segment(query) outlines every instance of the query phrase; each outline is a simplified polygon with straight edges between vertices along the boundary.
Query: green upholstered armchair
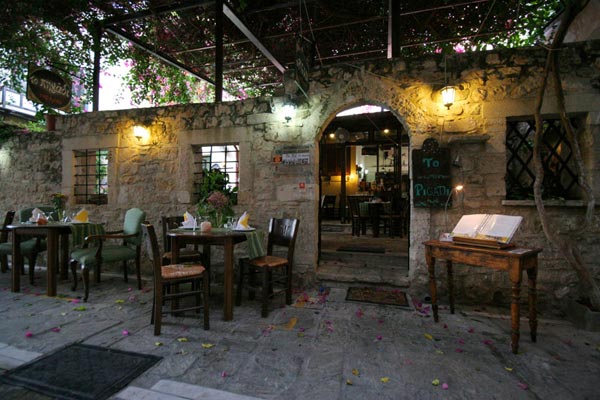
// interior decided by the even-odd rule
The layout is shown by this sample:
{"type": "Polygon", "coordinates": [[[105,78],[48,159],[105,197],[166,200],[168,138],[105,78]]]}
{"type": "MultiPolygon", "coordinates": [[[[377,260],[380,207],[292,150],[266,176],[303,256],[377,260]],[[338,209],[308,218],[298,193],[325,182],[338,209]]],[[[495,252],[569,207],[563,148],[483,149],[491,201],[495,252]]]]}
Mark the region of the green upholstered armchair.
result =
{"type": "MultiPolygon", "coordinates": [[[[30,284],[34,284],[34,274],[37,257],[39,253],[46,250],[46,243],[45,239],[35,238],[31,238],[26,240],[21,241],[21,246],[20,250],[23,258],[27,258],[29,265],[29,276],[30,284]]],[[[15,216],[15,211],[7,211],[0,235],[0,269],[3,273],[7,271],[8,267],[8,255],[12,256],[13,248],[12,242],[8,240],[9,232],[5,226],[12,224],[15,216]]],[[[31,216],[31,212],[33,208],[19,210],[18,214],[20,221],[28,221],[31,216]]],[[[51,212],[55,209],[44,207],[37,207],[44,212],[51,212]]],[[[19,263],[23,266],[23,260],[19,263]]],[[[24,273],[24,268],[21,272],[24,273]]],[[[13,265],[15,264],[13,260],[13,265]]]]}
{"type": "Polygon", "coordinates": [[[126,211],[122,230],[109,232],[99,235],[93,235],[86,237],[83,248],[75,250],[71,253],[71,259],[70,263],[74,281],[73,284],[73,291],[77,286],[77,275],[76,270],[77,264],[81,265],[85,293],[83,301],[87,301],[89,294],[89,269],[94,266],[94,271],[96,283],[100,283],[100,273],[102,264],[107,263],[122,262],[124,271],[124,281],[127,282],[127,261],[134,260],[135,262],[138,285],[138,289],[142,289],[140,261],[142,237],[141,226],[145,219],[146,213],[138,208],[133,208],[126,211]]]}

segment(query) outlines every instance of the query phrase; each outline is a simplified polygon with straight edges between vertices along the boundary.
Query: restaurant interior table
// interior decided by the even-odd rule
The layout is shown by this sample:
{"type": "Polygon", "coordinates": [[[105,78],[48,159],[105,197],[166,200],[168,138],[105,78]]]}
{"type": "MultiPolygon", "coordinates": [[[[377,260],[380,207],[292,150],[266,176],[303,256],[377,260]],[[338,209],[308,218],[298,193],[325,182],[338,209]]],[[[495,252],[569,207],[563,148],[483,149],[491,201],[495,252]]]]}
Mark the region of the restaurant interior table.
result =
{"type": "Polygon", "coordinates": [[[45,237],[47,241],[47,296],[56,296],[57,288],[57,283],[56,278],[57,268],[60,264],[60,277],[64,280],[68,279],[69,235],[71,232],[71,228],[69,224],[57,223],[51,223],[40,225],[33,223],[10,224],[6,228],[12,231],[13,252],[12,261],[13,266],[11,274],[12,282],[11,292],[20,292],[20,275],[22,259],[20,255],[20,247],[21,239],[25,237],[45,237]]]}
{"type": "Polygon", "coordinates": [[[520,320],[520,290],[523,270],[527,270],[528,278],[528,296],[530,335],[532,342],[536,342],[537,326],[537,315],[536,304],[537,300],[536,283],[538,267],[538,254],[543,250],[539,248],[522,248],[516,246],[496,249],[456,243],[449,241],[430,240],[423,243],[425,247],[425,255],[428,268],[432,307],[435,322],[439,321],[438,314],[437,295],[435,275],[435,259],[446,259],[450,312],[454,314],[453,262],[507,271],[512,285],[511,308],[511,344],[512,352],[517,354],[520,334],[519,324],[520,320]]]}
{"type": "Polygon", "coordinates": [[[390,202],[372,201],[362,202],[359,204],[361,215],[368,215],[370,219],[372,227],[372,231],[373,237],[379,237],[380,226],[381,216],[384,211],[384,207],[391,204],[390,202]]]}
{"type": "Polygon", "coordinates": [[[186,244],[194,244],[203,245],[206,262],[210,264],[210,246],[214,245],[223,246],[224,252],[224,320],[229,321],[233,319],[233,288],[234,274],[233,261],[234,257],[233,253],[235,245],[246,240],[246,234],[242,231],[238,231],[222,229],[213,229],[209,232],[201,232],[200,230],[180,229],[169,230],[167,234],[171,239],[172,264],[178,263],[179,249],[186,244]]]}

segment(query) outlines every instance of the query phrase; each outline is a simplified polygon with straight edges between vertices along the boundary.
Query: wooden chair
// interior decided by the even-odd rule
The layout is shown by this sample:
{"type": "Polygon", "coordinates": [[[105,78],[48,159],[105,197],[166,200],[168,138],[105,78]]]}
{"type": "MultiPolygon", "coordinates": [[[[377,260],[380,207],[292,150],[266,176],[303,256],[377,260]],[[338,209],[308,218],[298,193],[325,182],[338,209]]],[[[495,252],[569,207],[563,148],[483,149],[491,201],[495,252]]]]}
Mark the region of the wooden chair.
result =
{"type": "Polygon", "coordinates": [[[153,263],[154,286],[154,295],[151,322],[154,326],[154,335],[161,335],[162,313],[178,313],[203,309],[203,326],[205,330],[209,330],[209,305],[207,272],[201,264],[177,264],[163,265],[158,246],[158,242],[154,228],[151,224],[142,224],[142,229],[146,238],[149,256],[153,263]],[[197,299],[195,306],[180,308],[179,299],[193,296],[197,299]],[[172,308],[168,311],[162,311],[164,301],[172,301],[172,308]],[[179,292],[179,284],[190,284],[190,290],[183,292],[179,292]]]}
{"type": "Polygon", "coordinates": [[[250,296],[252,300],[256,284],[255,274],[261,274],[262,297],[261,316],[264,318],[268,316],[269,299],[280,293],[284,292],[286,305],[291,305],[292,299],[292,269],[295,244],[298,231],[299,219],[270,219],[267,247],[267,255],[251,259],[246,258],[240,259],[238,282],[235,302],[238,307],[241,303],[241,299],[245,277],[248,276],[248,281],[250,288],[250,296]],[[274,249],[286,248],[285,256],[274,255],[274,249]],[[274,284],[281,284],[283,288],[274,293],[274,284]]]}
{"type": "Polygon", "coordinates": [[[77,264],[81,264],[85,292],[84,301],[87,301],[89,294],[89,270],[91,266],[95,267],[95,277],[96,283],[100,282],[101,267],[103,263],[123,262],[124,282],[128,282],[127,265],[127,261],[131,260],[135,261],[138,289],[142,288],[140,259],[142,238],[141,225],[145,218],[145,212],[138,208],[133,208],[126,211],[122,230],[109,232],[99,235],[93,235],[86,237],[84,247],[80,249],[74,250],[71,254],[71,259],[70,263],[74,281],[72,290],[76,290],[77,284],[77,277],[76,270],[77,264]],[[93,244],[98,247],[89,247],[89,244],[93,244]],[[120,244],[115,244],[115,241],[120,241],[120,244]]]}
{"type": "Polygon", "coordinates": [[[361,212],[360,205],[361,202],[368,201],[368,196],[347,196],[347,200],[349,207],[351,215],[352,225],[352,235],[358,236],[366,234],[367,223],[370,221],[370,216],[366,212],[361,212]]]}
{"type": "Polygon", "coordinates": [[[399,235],[399,237],[403,237],[404,216],[401,203],[397,201],[393,200],[392,203],[387,203],[384,205],[383,212],[380,217],[384,223],[384,232],[388,232],[389,236],[393,238],[395,235],[399,235]]]}
{"type": "Polygon", "coordinates": [[[323,195],[321,207],[321,217],[324,219],[335,219],[335,211],[337,195],[323,195]]]}
{"type": "MultiPolygon", "coordinates": [[[[182,224],[184,220],[183,216],[163,216],[161,219],[163,238],[163,246],[164,252],[162,256],[162,261],[163,265],[171,264],[172,255],[171,254],[171,241],[167,234],[168,230],[179,228],[182,224]]],[[[197,246],[192,249],[184,247],[179,250],[179,260],[181,263],[196,262],[204,263],[204,254],[200,252],[197,246]]]]}
{"type": "MultiPolygon", "coordinates": [[[[23,258],[27,258],[29,266],[29,278],[30,284],[34,284],[34,274],[37,257],[40,252],[45,250],[45,240],[43,241],[39,238],[32,238],[20,242],[20,250],[23,258]]],[[[13,222],[16,211],[7,211],[0,233],[0,271],[3,273],[7,272],[8,268],[8,256],[13,254],[13,246],[12,242],[8,241],[10,231],[5,228],[13,222]]],[[[21,274],[25,274],[23,261],[21,263],[23,269],[21,270],[21,274]]]]}

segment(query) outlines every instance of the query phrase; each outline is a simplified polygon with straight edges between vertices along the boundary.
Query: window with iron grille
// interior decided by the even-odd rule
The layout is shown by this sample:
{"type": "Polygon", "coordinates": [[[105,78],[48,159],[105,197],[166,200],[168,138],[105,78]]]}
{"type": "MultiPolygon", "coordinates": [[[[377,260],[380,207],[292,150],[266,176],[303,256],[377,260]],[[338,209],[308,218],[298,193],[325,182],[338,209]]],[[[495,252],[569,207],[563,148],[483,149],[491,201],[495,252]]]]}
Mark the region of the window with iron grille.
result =
{"type": "MultiPolygon", "coordinates": [[[[194,183],[195,189],[194,194],[197,201],[199,198],[199,187],[202,183],[204,178],[204,171],[209,171],[217,169],[226,174],[228,178],[228,182],[226,186],[229,190],[239,187],[239,144],[229,144],[227,145],[193,146],[194,160],[194,183]]],[[[232,201],[237,204],[237,198],[233,195],[232,201]]]]}
{"type": "Polygon", "coordinates": [[[74,196],[76,204],[107,204],[108,184],[108,150],[104,149],[89,149],[85,150],[74,150],[75,163],[74,196]]]}
{"type": "MultiPolygon", "coordinates": [[[[542,164],[544,169],[544,179],[542,187],[542,199],[581,199],[581,193],[572,147],[565,130],[562,126],[560,119],[556,118],[543,118],[542,123],[543,133],[541,147],[542,164]]],[[[512,200],[533,199],[533,187],[535,179],[533,167],[533,144],[536,130],[534,118],[527,119],[511,119],[507,121],[506,145],[507,155],[506,186],[506,198],[512,200]]],[[[580,117],[571,117],[570,120],[576,135],[584,120],[580,117]]]]}

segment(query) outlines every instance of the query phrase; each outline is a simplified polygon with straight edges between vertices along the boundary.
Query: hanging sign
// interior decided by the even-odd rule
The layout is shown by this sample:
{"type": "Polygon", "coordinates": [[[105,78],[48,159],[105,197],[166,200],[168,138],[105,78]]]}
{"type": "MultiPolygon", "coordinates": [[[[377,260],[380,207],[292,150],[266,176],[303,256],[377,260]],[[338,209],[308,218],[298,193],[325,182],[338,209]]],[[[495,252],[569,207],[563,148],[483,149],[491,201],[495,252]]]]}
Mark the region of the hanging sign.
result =
{"type": "Polygon", "coordinates": [[[438,142],[434,139],[430,138],[425,141],[421,149],[413,149],[412,156],[413,180],[413,191],[414,207],[423,207],[444,208],[447,199],[451,189],[450,168],[450,156],[449,149],[445,148],[440,148],[438,142]]]}
{"type": "Polygon", "coordinates": [[[307,95],[309,88],[309,75],[314,55],[314,43],[301,35],[297,35],[296,40],[295,74],[294,78],[297,85],[304,95],[307,95]]]}
{"type": "Polygon", "coordinates": [[[64,78],[53,71],[42,68],[28,71],[27,84],[27,99],[37,103],[40,103],[49,107],[68,111],[71,100],[71,90],[72,86],[70,80],[64,78]]]}

